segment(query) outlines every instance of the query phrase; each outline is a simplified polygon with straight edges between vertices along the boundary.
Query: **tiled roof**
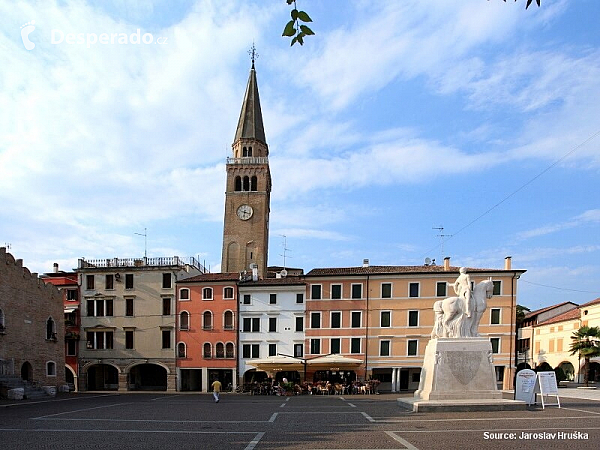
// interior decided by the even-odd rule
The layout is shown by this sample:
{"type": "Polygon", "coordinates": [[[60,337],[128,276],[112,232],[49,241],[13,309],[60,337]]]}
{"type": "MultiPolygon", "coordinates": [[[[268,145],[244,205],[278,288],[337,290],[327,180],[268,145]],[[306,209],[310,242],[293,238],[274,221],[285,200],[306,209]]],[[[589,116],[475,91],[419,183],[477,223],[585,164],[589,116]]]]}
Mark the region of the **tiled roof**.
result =
{"type": "Polygon", "coordinates": [[[239,273],[235,272],[231,272],[229,273],[206,273],[194,276],[177,281],[177,283],[185,283],[204,282],[227,281],[239,281],[239,273]]]}
{"type": "MultiPolygon", "coordinates": [[[[448,270],[444,270],[444,265],[414,266],[375,266],[371,265],[366,267],[362,266],[342,268],[319,268],[313,269],[305,276],[328,276],[351,275],[365,275],[388,274],[392,274],[413,273],[417,274],[438,273],[442,273],[451,274],[459,272],[460,267],[451,266],[448,270]]],[[[505,271],[502,269],[493,269],[467,268],[467,273],[488,272],[496,272],[505,271]]],[[[512,270],[508,272],[516,272],[512,270]]]]}
{"type": "Polygon", "coordinates": [[[248,281],[240,282],[240,287],[264,286],[287,285],[302,285],[306,284],[304,277],[288,276],[289,277],[277,278],[270,278],[260,279],[256,281],[248,281]]]}
{"type": "Polygon", "coordinates": [[[572,302],[568,301],[557,304],[549,306],[530,312],[529,313],[525,315],[524,320],[535,316],[550,310],[553,309],[557,308],[570,303],[571,304],[577,305],[572,302]]]}
{"type": "Polygon", "coordinates": [[[579,307],[581,308],[588,307],[593,305],[600,304],[600,298],[598,298],[596,299],[591,301],[584,304],[579,307]]]}
{"type": "Polygon", "coordinates": [[[549,319],[536,325],[538,327],[544,325],[571,320],[579,319],[581,312],[579,308],[575,308],[564,313],[549,319]]]}

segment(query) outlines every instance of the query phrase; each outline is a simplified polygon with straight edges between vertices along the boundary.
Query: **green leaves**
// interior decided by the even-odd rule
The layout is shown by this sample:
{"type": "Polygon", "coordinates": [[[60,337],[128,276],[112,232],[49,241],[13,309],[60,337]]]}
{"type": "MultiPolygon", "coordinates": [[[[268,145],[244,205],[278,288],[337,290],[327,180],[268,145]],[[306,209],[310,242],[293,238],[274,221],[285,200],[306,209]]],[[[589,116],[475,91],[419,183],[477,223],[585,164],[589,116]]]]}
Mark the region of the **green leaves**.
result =
{"type": "Polygon", "coordinates": [[[289,6],[293,4],[293,8],[291,12],[291,20],[286,25],[281,36],[288,37],[292,37],[291,46],[292,46],[296,43],[303,45],[305,37],[316,34],[307,26],[298,22],[308,23],[313,21],[305,11],[299,11],[296,6],[296,0],[285,0],[289,6]]]}

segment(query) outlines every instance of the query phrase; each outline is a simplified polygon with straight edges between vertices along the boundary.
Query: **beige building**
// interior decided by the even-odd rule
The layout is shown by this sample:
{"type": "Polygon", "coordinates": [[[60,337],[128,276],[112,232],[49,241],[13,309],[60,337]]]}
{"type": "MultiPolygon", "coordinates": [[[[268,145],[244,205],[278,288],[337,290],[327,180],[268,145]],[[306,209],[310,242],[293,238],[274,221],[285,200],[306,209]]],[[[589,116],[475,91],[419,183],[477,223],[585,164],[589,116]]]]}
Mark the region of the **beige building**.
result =
{"type": "Polygon", "coordinates": [[[4,247],[0,247],[0,376],[16,376],[24,380],[47,386],[59,388],[65,385],[65,333],[62,295],[56,287],[45,283],[36,273],[31,273],[23,264],[21,259],[16,260],[4,247]]]}
{"type": "Polygon", "coordinates": [[[203,267],[193,258],[166,257],[162,258],[79,260],[77,272],[80,278],[82,302],[81,324],[82,336],[79,350],[80,380],[80,390],[163,390],[174,391],[176,387],[175,334],[176,313],[175,296],[176,281],[203,273],[203,267]]]}

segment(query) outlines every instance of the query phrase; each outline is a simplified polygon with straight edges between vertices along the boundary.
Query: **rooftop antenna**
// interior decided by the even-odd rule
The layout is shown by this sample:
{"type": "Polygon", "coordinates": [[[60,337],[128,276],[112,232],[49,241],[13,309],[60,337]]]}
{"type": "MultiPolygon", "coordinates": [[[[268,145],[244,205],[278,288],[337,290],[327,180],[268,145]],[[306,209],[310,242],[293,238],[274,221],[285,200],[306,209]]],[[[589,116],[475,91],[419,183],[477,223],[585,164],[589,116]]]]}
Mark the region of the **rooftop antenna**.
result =
{"type": "Polygon", "coordinates": [[[440,237],[441,244],[441,256],[443,259],[444,255],[444,238],[448,237],[452,237],[452,235],[444,234],[443,233],[444,228],[441,224],[439,227],[433,227],[431,228],[437,230],[441,233],[436,236],[439,237],[440,237]]]}
{"type": "Polygon", "coordinates": [[[144,232],[143,234],[139,233],[134,233],[135,235],[144,236],[145,249],[144,254],[144,258],[147,258],[147,228],[144,228],[144,232]]]}
{"type": "Polygon", "coordinates": [[[283,267],[285,270],[286,266],[286,253],[289,249],[287,247],[287,236],[285,235],[279,235],[283,237],[283,245],[282,243],[283,250],[283,254],[281,255],[279,255],[283,257],[283,267]]]}

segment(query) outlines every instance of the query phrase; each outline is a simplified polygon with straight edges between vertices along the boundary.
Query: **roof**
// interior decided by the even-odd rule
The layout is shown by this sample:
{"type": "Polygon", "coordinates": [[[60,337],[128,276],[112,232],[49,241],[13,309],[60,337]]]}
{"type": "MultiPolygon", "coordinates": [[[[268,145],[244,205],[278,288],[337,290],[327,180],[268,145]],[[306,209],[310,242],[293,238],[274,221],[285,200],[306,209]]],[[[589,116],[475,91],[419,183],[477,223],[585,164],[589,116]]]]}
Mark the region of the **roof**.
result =
{"type": "Polygon", "coordinates": [[[524,320],[528,319],[535,316],[543,313],[552,309],[554,309],[563,306],[567,304],[572,304],[576,306],[576,307],[579,306],[572,302],[568,301],[567,302],[563,302],[555,305],[553,305],[543,308],[530,312],[524,316],[524,320]]]}
{"type": "Polygon", "coordinates": [[[266,144],[266,140],[263,123],[255,69],[252,67],[249,77],[238,123],[234,140],[236,142],[242,138],[254,139],[266,144]]]}
{"type": "MultiPolygon", "coordinates": [[[[444,270],[444,265],[396,266],[370,266],[364,266],[340,268],[319,268],[313,269],[306,274],[307,277],[316,276],[362,275],[395,274],[426,274],[430,273],[451,274],[458,273],[460,267],[451,266],[448,270],[444,270]]],[[[525,272],[522,270],[486,269],[476,268],[467,268],[467,273],[504,272],[525,272]]]]}
{"type": "Polygon", "coordinates": [[[579,319],[581,312],[579,308],[574,308],[562,314],[560,314],[545,321],[537,324],[536,327],[537,327],[554,323],[572,320],[579,319]]]}
{"type": "Polygon", "coordinates": [[[248,280],[250,281],[244,281],[239,283],[240,287],[265,286],[291,285],[305,285],[306,283],[304,277],[290,276],[279,278],[270,278],[260,279],[256,281],[248,280]]]}
{"type": "Polygon", "coordinates": [[[593,305],[600,304],[600,298],[598,298],[596,299],[591,301],[584,304],[579,307],[581,308],[588,307],[593,305]]]}
{"type": "Polygon", "coordinates": [[[206,282],[229,281],[239,281],[240,276],[238,272],[227,272],[225,273],[205,273],[180,280],[177,281],[177,283],[189,283],[206,282]]]}

